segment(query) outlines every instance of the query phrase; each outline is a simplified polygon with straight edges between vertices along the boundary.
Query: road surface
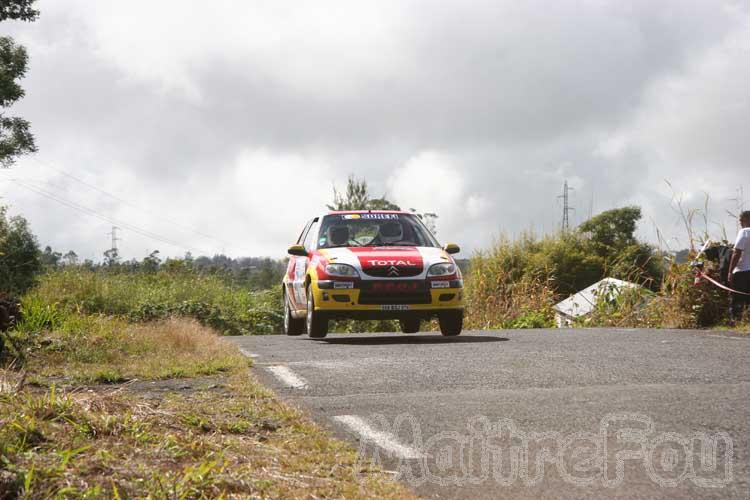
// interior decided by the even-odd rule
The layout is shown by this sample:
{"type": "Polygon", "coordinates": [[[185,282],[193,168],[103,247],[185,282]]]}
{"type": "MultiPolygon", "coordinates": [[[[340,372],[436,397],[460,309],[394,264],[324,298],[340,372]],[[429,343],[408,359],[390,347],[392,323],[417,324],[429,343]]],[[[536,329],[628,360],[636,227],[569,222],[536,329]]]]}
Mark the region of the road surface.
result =
{"type": "Polygon", "coordinates": [[[703,331],[581,329],[557,330],[468,331],[453,339],[434,334],[331,334],[323,340],[281,336],[232,337],[246,355],[254,357],[256,375],[286,401],[307,411],[313,419],[360,447],[361,456],[378,461],[418,494],[430,498],[750,498],[750,337],[703,331]]]}

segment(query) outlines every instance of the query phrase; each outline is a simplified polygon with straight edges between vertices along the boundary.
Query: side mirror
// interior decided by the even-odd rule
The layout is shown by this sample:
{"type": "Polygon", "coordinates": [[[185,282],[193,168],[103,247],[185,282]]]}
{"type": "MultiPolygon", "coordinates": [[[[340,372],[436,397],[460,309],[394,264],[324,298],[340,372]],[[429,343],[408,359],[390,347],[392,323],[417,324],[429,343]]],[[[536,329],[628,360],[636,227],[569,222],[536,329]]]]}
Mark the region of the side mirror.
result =
{"type": "Polygon", "coordinates": [[[288,254],[296,256],[307,256],[308,254],[307,250],[301,245],[295,245],[297,244],[290,246],[288,249],[288,254]]]}
{"type": "Polygon", "coordinates": [[[445,245],[443,249],[446,253],[451,254],[456,254],[460,252],[460,248],[457,244],[449,243],[445,245]]]}

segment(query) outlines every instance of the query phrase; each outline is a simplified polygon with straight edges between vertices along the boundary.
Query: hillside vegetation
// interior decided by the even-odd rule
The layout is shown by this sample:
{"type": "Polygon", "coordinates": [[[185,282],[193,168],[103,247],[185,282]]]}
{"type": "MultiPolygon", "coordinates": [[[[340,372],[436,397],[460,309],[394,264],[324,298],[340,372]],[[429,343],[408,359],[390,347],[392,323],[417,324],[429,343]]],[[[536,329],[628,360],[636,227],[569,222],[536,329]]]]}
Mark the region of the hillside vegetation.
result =
{"type": "Polygon", "coordinates": [[[37,287],[25,295],[22,302],[24,313],[31,313],[41,308],[47,308],[53,315],[77,312],[118,316],[136,322],[164,319],[174,316],[191,317],[225,335],[266,334],[280,331],[282,320],[280,286],[260,291],[251,290],[232,284],[220,275],[201,273],[174,262],[169,266],[153,272],[110,270],[106,269],[92,270],[75,266],[66,267],[52,271],[42,276],[37,287]]]}
{"type": "Polygon", "coordinates": [[[636,282],[649,289],[659,289],[665,272],[664,256],[652,247],[637,240],[634,234],[642,212],[636,207],[627,207],[601,213],[576,229],[542,237],[527,233],[517,239],[499,238],[490,249],[479,252],[472,257],[466,281],[467,293],[467,325],[472,328],[529,328],[554,326],[553,305],[558,301],[608,276],[636,282]]]}

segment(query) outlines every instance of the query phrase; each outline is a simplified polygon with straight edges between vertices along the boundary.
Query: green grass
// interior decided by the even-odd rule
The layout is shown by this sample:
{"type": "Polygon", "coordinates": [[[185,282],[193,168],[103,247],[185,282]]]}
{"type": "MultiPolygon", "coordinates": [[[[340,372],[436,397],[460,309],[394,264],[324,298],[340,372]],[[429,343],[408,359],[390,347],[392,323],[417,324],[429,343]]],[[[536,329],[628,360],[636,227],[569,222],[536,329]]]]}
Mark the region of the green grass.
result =
{"type": "Polygon", "coordinates": [[[300,412],[281,403],[245,370],[237,370],[222,378],[220,384],[158,399],[144,399],[140,393],[128,389],[61,392],[54,387],[46,391],[20,390],[0,391],[0,497],[5,498],[214,498],[230,496],[276,498],[412,498],[407,491],[368,463],[359,463],[355,451],[310,422],[300,412]]]}
{"type": "MultiPolygon", "coordinates": [[[[280,333],[283,319],[280,287],[263,291],[252,291],[230,285],[219,276],[199,273],[185,269],[165,270],[154,273],[93,271],[81,268],[70,268],[51,272],[41,277],[38,286],[23,298],[25,312],[54,307],[59,311],[114,315],[136,322],[141,322],[177,316],[191,317],[223,334],[234,335],[280,333]]],[[[45,320],[37,314],[37,319],[45,320]]]]}
{"type": "Polygon", "coordinates": [[[79,269],[52,273],[22,299],[23,319],[8,337],[14,369],[0,369],[0,498],[214,498],[231,497],[296,498],[410,498],[410,494],[383,472],[357,459],[355,450],[308,421],[302,413],[280,402],[249,374],[249,360],[209,325],[219,322],[224,332],[258,331],[269,316],[258,310],[272,294],[257,296],[228,286],[216,278],[189,273],[125,274],[93,273],[79,269]]]}
{"type": "Polygon", "coordinates": [[[65,377],[77,382],[116,383],[134,379],[158,379],[190,377],[217,373],[248,365],[247,360],[212,330],[199,324],[195,320],[179,319],[164,320],[141,325],[128,323],[121,319],[99,316],[70,316],[60,328],[45,332],[35,340],[36,345],[27,359],[26,368],[44,377],[65,377]]]}

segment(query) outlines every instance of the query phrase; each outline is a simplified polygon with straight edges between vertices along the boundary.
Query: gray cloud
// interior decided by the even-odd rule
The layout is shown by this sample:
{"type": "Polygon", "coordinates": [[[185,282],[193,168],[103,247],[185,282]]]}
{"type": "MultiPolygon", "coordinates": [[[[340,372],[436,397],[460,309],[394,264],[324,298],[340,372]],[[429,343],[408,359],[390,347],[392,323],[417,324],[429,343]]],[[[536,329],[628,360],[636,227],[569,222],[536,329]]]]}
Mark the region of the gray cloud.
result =
{"type": "MultiPolygon", "coordinates": [[[[119,203],[31,160],[22,161],[11,175],[48,182],[47,190],[200,250],[280,256],[305,219],[330,199],[332,182],[343,183],[350,172],[367,178],[376,194],[388,193],[404,206],[440,212],[439,236],[478,249],[502,232],[553,231],[561,210],[556,199],[565,178],[572,182],[578,220],[595,211],[635,202],[643,205],[648,218],[670,235],[679,235],[664,179],[671,179],[689,204],[702,205],[702,190],[713,193],[712,212],[734,230],[723,214],[742,179],[750,153],[747,142],[750,24],[743,4],[732,2],[522,2],[432,2],[331,3],[327,8],[290,2],[214,2],[210,11],[189,2],[83,2],[39,2],[43,15],[38,23],[3,25],[29,48],[32,64],[25,84],[28,94],[17,110],[32,121],[40,149],[39,159],[129,200],[146,211],[119,203]],[[189,224],[224,241],[208,240],[182,228],[189,224]]],[[[106,222],[87,219],[0,179],[0,195],[29,217],[43,242],[97,256],[106,246],[106,222]]],[[[156,247],[169,255],[183,251],[124,231],[126,256],[139,256],[156,247]]],[[[653,224],[646,223],[641,232],[653,240],[653,224]]]]}

